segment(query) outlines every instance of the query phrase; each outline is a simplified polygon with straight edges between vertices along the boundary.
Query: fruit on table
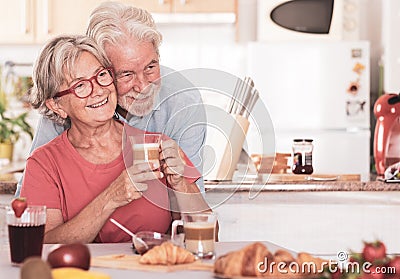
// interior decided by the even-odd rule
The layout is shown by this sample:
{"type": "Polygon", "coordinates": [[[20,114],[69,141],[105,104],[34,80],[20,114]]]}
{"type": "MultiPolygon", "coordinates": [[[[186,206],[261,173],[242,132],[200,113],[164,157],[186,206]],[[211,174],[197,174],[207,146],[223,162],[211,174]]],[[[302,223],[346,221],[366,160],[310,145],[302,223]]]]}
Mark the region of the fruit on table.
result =
{"type": "Polygon", "coordinates": [[[373,266],[369,268],[369,273],[363,273],[360,278],[361,279],[384,279],[385,277],[385,275],[379,271],[381,267],[373,266]]]}
{"type": "Polygon", "coordinates": [[[73,267],[78,268],[84,270],[89,270],[90,266],[90,252],[86,244],[78,243],[74,243],[72,244],[66,244],[62,245],[49,253],[47,258],[47,262],[49,263],[52,268],[69,267],[73,267]]]}
{"type": "Polygon", "coordinates": [[[347,267],[352,267],[358,266],[360,270],[356,271],[350,268],[350,270],[342,269],[336,272],[328,272],[320,279],[400,279],[400,256],[391,256],[386,253],[386,245],[381,241],[378,240],[374,242],[364,242],[364,245],[362,253],[348,253],[351,255],[349,259],[350,265],[347,267]]]}
{"type": "Polygon", "coordinates": [[[20,278],[23,279],[34,279],[38,278],[45,279],[52,279],[52,273],[51,268],[48,263],[44,261],[39,257],[35,256],[36,257],[30,257],[25,260],[22,265],[20,271],[20,278]]]}
{"type": "Polygon", "coordinates": [[[385,244],[378,240],[379,241],[371,242],[366,242],[365,241],[363,250],[362,255],[365,261],[372,263],[379,261],[384,261],[386,257],[386,248],[385,244]]]}
{"type": "Polygon", "coordinates": [[[400,277],[400,256],[396,256],[391,259],[390,260],[387,264],[387,268],[396,271],[396,274],[391,274],[393,275],[388,276],[388,278],[393,279],[399,279],[400,277]]]}
{"type": "Polygon", "coordinates": [[[61,268],[56,268],[52,270],[52,273],[53,279],[110,279],[112,278],[108,275],[103,273],[98,272],[86,271],[78,268],[68,267],[65,267],[61,268]]]}
{"type": "Polygon", "coordinates": [[[15,198],[11,203],[11,206],[13,210],[16,217],[19,218],[20,218],[27,207],[27,203],[26,198],[20,197],[19,198],[15,198]]]}

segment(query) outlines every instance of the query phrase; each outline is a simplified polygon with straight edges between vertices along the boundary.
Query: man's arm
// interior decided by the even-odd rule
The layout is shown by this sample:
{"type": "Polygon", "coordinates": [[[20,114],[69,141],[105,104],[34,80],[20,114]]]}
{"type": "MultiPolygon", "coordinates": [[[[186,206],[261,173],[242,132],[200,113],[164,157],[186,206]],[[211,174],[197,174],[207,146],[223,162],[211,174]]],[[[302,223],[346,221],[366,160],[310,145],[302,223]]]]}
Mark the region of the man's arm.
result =
{"type": "MultiPolygon", "coordinates": [[[[169,73],[163,76],[162,81],[163,89],[160,93],[161,109],[166,109],[168,112],[168,120],[162,132],[166,134],[175,140],[201,174],[203,174],[203,148],[206,139],[207,123],[205,108],[201,96],[200,91],[187,79],[179,72],[170,71],[169,73]]],[[[204,182],[202,176],[196,182],[201,192],[204,192],[204,182]]]]}
{"type": "MultiPolygon", "coordinates": [[[[47,143],[62,133],[65,129],[63,126],[55,124],[53,121],[42,116],[39,120],[35,135],[34,136],[31,147],[29,153],[30,154],[37,148],[47,143]]],[[[17,187],[15,194],[15,197],[19,197],[22,185],[22,183],[24,175],[18,180],[17,187]]]]}
{"type": "MultiPolygon", "coordinates": [[[[183,108],[180,114],[182,114],[176,117],[179,119],[179,124],[181,128],[178,134],[173,136],[176,141],[180,147],[185,153],[193,164],[201,174],[203,174],[203,147],[205,142],[206,136],[206,125],[204,108],[202,103],[198,103],[194,104],[190,104],[187,108],[183,108]]],[[[195,182],[201,192],[204,192],[204,183],[202,176],[195,182]]]]}

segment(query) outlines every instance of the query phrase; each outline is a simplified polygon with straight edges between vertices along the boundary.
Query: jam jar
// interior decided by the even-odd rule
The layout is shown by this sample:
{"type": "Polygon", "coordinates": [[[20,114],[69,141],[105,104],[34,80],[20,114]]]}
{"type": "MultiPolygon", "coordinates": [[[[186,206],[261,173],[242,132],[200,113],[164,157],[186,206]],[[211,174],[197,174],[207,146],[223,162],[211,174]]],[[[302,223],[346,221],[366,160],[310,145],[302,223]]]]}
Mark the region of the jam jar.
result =
{"type": "Polygon", "coordinates": [[[292,172],[295,174],[312,174],[313,172],[312,159],[313,143],[312,145],[313,140],[311,139],[294,139],[292,148],[293,150],[293,159],[292,172]]]}

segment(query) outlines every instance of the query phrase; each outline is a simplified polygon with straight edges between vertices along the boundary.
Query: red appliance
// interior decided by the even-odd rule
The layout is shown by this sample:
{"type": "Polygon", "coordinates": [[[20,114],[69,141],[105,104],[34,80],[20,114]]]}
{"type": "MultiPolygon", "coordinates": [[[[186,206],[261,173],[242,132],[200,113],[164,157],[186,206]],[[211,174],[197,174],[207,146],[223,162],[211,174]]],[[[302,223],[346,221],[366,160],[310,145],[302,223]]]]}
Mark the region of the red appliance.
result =
{"type": "Polygon", "coordinates": [[[377,119],[374,138],[374,155],[376,170],[378,175],[383,175],[387,167],[395,163],[400,161],[400,94],[385,94],[379,97],[374,106],[374,113],[377,119]]]}

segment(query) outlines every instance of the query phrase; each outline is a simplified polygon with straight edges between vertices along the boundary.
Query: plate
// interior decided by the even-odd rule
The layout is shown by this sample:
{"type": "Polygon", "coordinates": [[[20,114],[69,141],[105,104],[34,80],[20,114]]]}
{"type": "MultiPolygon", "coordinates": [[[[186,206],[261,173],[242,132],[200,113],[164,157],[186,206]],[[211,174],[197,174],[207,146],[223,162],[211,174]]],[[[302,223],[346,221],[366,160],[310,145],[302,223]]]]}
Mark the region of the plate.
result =
{"type": "Polygon", "coordinates": [[[184,270],[193,270],[208,271],[213,272],[213,263],[204,262],[200,260],[196,260],[195,262],[185,264],[167,265],[155,265],[143,264],[139,263],[140,256],[138,255],[115,254],[113,255],[109,255],[93,257],[91,260],[91,266],[94,267],[110,268],[119,269],[137,270],[142,271],[165,272],[172,272],[184,270]]]}

